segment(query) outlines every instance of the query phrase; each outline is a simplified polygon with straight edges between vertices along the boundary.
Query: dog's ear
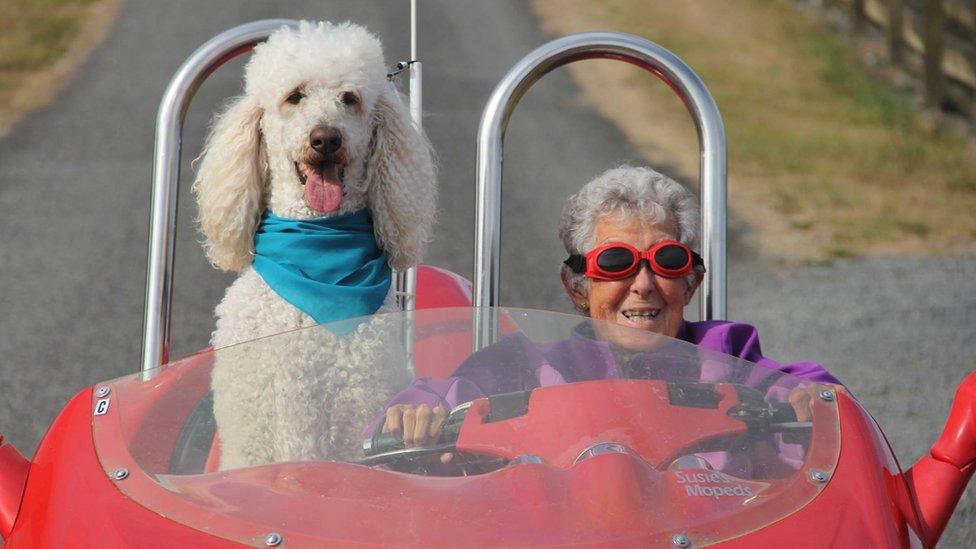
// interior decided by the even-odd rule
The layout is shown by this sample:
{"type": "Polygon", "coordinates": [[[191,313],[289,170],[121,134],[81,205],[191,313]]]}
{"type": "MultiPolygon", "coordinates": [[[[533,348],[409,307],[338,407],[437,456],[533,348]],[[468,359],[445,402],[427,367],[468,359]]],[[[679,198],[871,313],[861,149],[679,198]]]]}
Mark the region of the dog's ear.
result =
{"type": "Polygon", "coordinates": [[[388,254],[390,264],[394,269],[403,270],[419,263],[423,256],[432,228],[437,199],[436,177],[430,144],[426,138],[412,123],[408,110],[396,90],[390,85],[381,94],[372,113],[373,136],[366,164],[366,176],[368,183],[369,204],[378,242],[388,254]]]}
{"type": "Polygon", "coordinates": [[[216,119],[200,156],[201,163],[192,188],[198,203],[200,229],[205,238],[204,249],[212,265],[222,270],[239,271],[251,263],[253,256],[253,237],[263,205],[264,184],[268,167],[261,136],[260,124],[262,110],[252,98],[245,96],[237,99],[216,119]]]}

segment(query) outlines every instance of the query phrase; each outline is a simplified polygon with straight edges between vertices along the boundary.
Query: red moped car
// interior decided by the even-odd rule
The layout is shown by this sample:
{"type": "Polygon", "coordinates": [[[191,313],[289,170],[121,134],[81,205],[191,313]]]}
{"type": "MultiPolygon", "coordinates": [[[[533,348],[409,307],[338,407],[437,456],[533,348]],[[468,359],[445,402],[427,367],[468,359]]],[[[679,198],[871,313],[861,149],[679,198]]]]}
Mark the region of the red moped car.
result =
{"type": "MultiPolygon", "coordinates": [[[[316,326],[169,361],[168,354],[174,199],[179,155],[179,130],[187,101],[204,76],[289,21],[264,21],[230,30],[202,47],[180,70],[160,108],[143,371],[81,390],[58,416],[30,462],[8,444],[0,446],[0,534],[8,547],[71,547],[568,546],[751,547],[772,545],[862,547],[934,546],[972,474],[976,455],[976,374],[966,378],[958,390],[945,429],[928,455],[902,472],[875,420],[849,395],[673,339],[577,316],[497,307],[501,146],[509,114],[530,84],[561,64],[596,57],[621,59],[658,74],[685,100],[702,137],[703,252],[710,269],[704,285],[703,318],[725,317],[725,142],[718,110],[700,79],[672,53],[637,37],[608,33],[577,34],[542,46],[513,68],[492,95],[479,131],[478,206],[475,282],[430,266],[397,275],[405,310],[316,326]],[[260,359],[282,376],[299,376],[302,371],[351,372],[334,385],[310,387],[304,398],[323,402],[327,436],[314,440],[318,459],[227,464],[227,425],[214,410],[213,375],[230,364],[260,359]],[[435,394],[449,410],[438,439],[412,447],[378,429],[390,403],[409,401],[416,394],[435,394]],[[789,397],[799,391],[813,395],[810,418],[799,419],[789,397]]],[[[269,383],[262,399],[245,404],[255,418],[300,398],[269,383]]],[[[277,443],[303,436],[284,422],[267,433],[277,443]]]]}

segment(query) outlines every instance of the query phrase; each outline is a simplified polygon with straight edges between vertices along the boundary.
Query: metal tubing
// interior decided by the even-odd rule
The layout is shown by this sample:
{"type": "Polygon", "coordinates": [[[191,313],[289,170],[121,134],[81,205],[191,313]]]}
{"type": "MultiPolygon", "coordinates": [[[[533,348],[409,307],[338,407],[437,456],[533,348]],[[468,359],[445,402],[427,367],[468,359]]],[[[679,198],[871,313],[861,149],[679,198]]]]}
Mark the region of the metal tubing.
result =
{"type": "MultiPolygon", "coordinates": [[[[586,59],[616,59],[633,64],[656,75],[667,83],[684,102],[692,117],[699,135],[702,221],[702,253],[708,270],[702,284],[701,317],[707,319],[726,319],[726,204],[727,152],[724,125],[714,100],[704,84],[691,68],[665,48],[637,36],[607,32],[589,32],[559,38],[537,48],[512,68],[495,88],[483,113],[478,132],[474,285],[476,306],[498,306],[499,278],[501,195],[504,135],[512,112],[522,96],[541,77],[560,66],[586,59]]],[[[475,333],[489,343],[492,335],[485,325],[475,333]]]]}
{"type": "MultiPolygon", "coordinates": [[[[409,78],[409,105],[412,119],[418,131],[422,131],[422,65],[420,61],[416,61],[410,65],[409,78]]],[[[416,301],[417,281],[417,267],[410,267],[403,274],[401,287],[403,298],[402,309],[407,311],[414,310],[416,301]]],[[[411,60],[416,60],[416,44],[414,40],[414,50],[411,56],[411,60]]]]}
{"type": "Polygon", "coordinates": [[[215,37],[196,50],[181,66],[165,91],[157,114],[153,169],[152,198],[141,368],[144,372],[168,362],[171,337],[170,327],[173,283],[177,201],[179,180],[182,127],[190,101],[204,80],[213,72],[229,60],[252,49],[256,44],[266,39],[272,32],[285,26],[297,28],[298,21],[280,19],[269,19],[238,26],[215,37]]]}
{"type": "MultiPolygon", "coordinates": [[[[418,131],[422,131],[422,64],[418,58],[417,0],[410,0],[411,36],[409,82],[409,107],[412,119],[418,131]]],[[[406,311],[411,311],[415,309],[417,284],[417,274],[416,267],[411,267],[404,271],[394,273],[395,296],[400,309],[406,311]]],[[[406,343],[412,346],[412,339],[406,343]]]]}
{"type": "Polygon", "coordinates": [[[411,42],[410,53],[410,61],[414,61],[418,59],[418,51],[417,12],[417,0],[410,0],[410,38],[411,42]]]}

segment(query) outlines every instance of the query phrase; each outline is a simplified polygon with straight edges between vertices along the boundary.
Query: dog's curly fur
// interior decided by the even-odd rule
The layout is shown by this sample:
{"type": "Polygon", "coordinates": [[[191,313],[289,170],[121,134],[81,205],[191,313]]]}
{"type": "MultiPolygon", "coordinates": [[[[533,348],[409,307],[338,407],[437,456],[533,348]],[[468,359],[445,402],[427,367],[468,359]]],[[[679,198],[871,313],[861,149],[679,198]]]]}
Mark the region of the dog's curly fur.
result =
{"type": "MultiPolygon", "coordinates": [[[[218,348],[314,324],[314,320],[279,297],[251,267],[254,235],[265,208],[280,217],[299,219],[322,217],[306,200],[300,167],[317,154],[310,142],[311,131],[324,126],[341,135],[342,198],[338,208],[325,215],[336,215],[369,208],[376,237],[394,269],[405,269],[420,262],[429,238],[436,202],[435,172],[429,143],[412,123],[403,101],[388,79],[380,41],[358,25],[302,22],[297,30],[282,28],[256,48],[245,69],[245,90],[216,119],[203,151],[193,190],[199,206],[199,221],[207,256],[216,268],[240,273],[216,309],[217,320],[211,343],[218,348]]],[[[249,358],[218,350],[213,379],[215,415],[221,439],[222,469],[274,461],[322,458],[328,452],[319,441],[329,421],[320,417],[341,400],[348,408],[355,399],[326,382],[336,361],[323,358],[317,347],[363,346],[333,335],[330,344],[318,337],[314,346],[306,340],[273,360],[268,352],[249,358]],[[274,399],[296,398],[288,411],[262,405],[270,386],[274,399]]],[[[343,386],[361,389],[378,374],[364,371],[362,380],[345,379],[343,386]]],[[[395,308],[391,292],[380,311],[395,308]]],[[[365,337],[366,328],[352,337],[365,337]]]]}

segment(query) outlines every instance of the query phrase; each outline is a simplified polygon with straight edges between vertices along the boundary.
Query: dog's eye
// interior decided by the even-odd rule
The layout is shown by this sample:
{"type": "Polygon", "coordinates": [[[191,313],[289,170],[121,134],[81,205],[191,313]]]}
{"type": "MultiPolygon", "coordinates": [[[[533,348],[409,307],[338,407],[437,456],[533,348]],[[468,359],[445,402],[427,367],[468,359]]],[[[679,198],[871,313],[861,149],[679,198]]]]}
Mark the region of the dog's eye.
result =
{"type": "Polygon", "coordinates": [[[287,97],[286,101],[293,105],[297,105],[305,96],[301,91],[295,90],[287,97]]]}
{"type": "Polygon", "coordinates": [[[349,106],[355,106],[359,104],[360,100],[358,96],[353,92],[348,91],[344,92],[340,95],[340,100],[344,105],[349,106]]]}

